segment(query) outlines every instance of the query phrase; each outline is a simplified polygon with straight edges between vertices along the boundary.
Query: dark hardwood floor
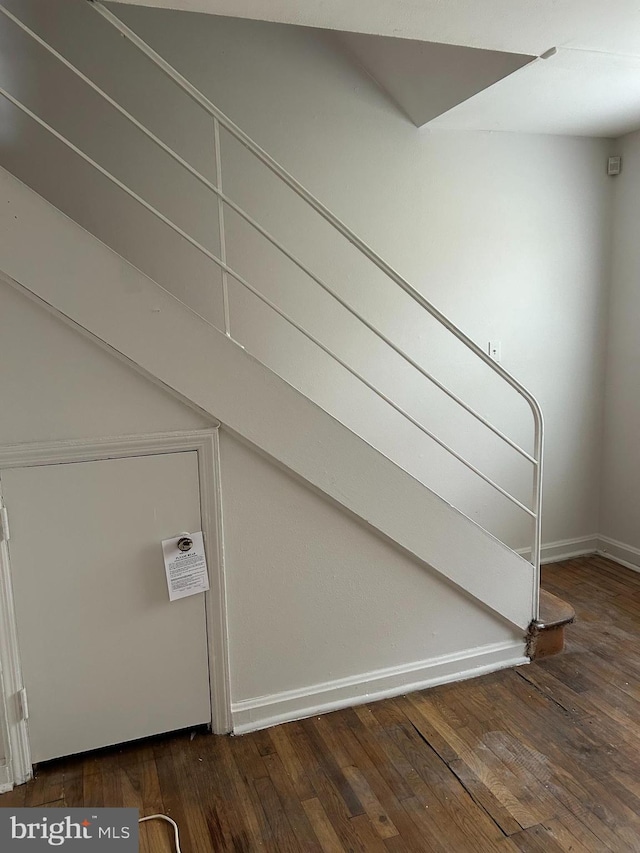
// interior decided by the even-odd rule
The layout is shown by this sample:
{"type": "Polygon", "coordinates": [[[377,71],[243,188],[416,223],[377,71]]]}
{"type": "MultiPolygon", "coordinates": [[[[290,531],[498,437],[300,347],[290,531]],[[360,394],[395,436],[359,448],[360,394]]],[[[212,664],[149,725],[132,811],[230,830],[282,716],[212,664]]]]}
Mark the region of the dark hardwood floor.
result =
{"type": "MultiPolygon", "coordinates": [[[[640,851],[640,575],[601,558],[587,557],[544,568],[543,586],[574,604],[579,622],[567,629],[568,641],[564,654],[526,666],[236,738],[181,735],[50,764],[40,769],[34,781],[0,797],[0,805],[134,806],[143,814],[166,812],[180,825],[183,853],[218,851],[281,851],[395,853],[403,851],[532,851],[640,851]]],[[[169,829],[155,821],[141,826],[141,850],[156,853],[173,851],[169,829]]]]}

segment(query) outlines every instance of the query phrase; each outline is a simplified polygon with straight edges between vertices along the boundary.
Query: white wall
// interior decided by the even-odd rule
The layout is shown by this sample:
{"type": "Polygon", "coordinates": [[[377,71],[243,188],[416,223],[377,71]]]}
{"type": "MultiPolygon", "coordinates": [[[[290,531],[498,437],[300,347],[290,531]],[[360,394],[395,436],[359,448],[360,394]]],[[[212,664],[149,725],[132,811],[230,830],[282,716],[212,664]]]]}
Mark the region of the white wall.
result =
{"type": "Polygon", "coordinates": [[[206,428],[209,424],[205,419],[152,383],[141,378],[127,366],[57,320],[0,279],[0,380],[0,440],[3,445],[40,441],[39,442],[206,428]]]}
{"type": "MultiPolygon", "coordinates": [[[[304,708],[307,694],[338,696],[346,703],[375,690],[398,689],[403,684],[451,677],[476,666],[496,666],[522,655],[522,634],[357,519],[222,429],[221,452],[224,535],[228,589],[232,699],[240,721],[270,718],[263,706],[276,698],[293,717],[304,708]],[[346,679],[352,681],[346,693],[333,683],[346,679]],[[277,698],[295,692],[297,704],[277,698]]],[[[0,280],[0,441],[4,444],[203,428],[207,421],[0,280]]]]}
{"type": "MultiPolygon", "coordinates": [[[[504,365],[539,397],[547,418],[547,448],[544,537],[547,542],[591,535],[597,531],[599,459],[610,189],[603,165],[610,144],[601,140],[490,134],[418,132],[342,52],[329,34],[278,25],[144,9],[118,9],[127,20],[481,345],[501,339],[504,365]]],[[[527,448],[532,447],[529,409],[503,388],[387,282],[251,162],[246,154],[223,135],[225,188],[388,333],[527,448]]],[[[233,284],[231,295],[232,333],[258,357],[419,478],[513,546],[529,544],[529,522],[323,355],[233,284]]],[[[232,215],[227,215],[229,256],[233,265],[407,408],[524,501],[530,497],[529,466],[483,433],[361,329],[255,237],[232,215]]],[[[221,324],[220,279],[197,255],[88,172],[11,110],[6,110],[0,162],[215,323],[221,324]]],[[[2,0],[48,35],[59,49],[96,77],[208,176],[213,172],[211,126],[157,74],[153,74],[85,3],[59,0],[43,6],[31,0],[2,0]]],[[[216,206],[147,142],[136,141],[118,118],[43,65],[53,90],[34,86],[30,70],[43,60],[30,51],[28,63],[13,62],[11,85],[108,166],[216,251],[216,206]]],[[[24,48],[4,25],[7,54],[19,56],[24,48]]]]}
{"type": "Polygon", "coordinates": [[[431,659],[501,642],[518,642],[520,634],[469,598],[464,597],[441,577],[371,532],[371,528],[312,490],[254,450],[223,432],[221,438],[221,469],[225,522],[225,550],[228,561],[228,581],[233,698],[235,703],[308,687],[310,693],[320,684],[431,659]]]}
{"type": "Polygon", "coordinates": [[[640,504],[640,445],[638,439],[638,425],[640,421],[640,337],[638,333],[638,320],[640,316],[640,244],[638,238],[640,210],[640,132],[622,137],[615,150],[623,156],[623,171],[616,179],[612,222],[613,242],[613,259],[607,361],[603,466],[601,533],[610,541],[603,541],[604,548],[614,555],[640,566],[640,529],[638,508],[640,504]]]}

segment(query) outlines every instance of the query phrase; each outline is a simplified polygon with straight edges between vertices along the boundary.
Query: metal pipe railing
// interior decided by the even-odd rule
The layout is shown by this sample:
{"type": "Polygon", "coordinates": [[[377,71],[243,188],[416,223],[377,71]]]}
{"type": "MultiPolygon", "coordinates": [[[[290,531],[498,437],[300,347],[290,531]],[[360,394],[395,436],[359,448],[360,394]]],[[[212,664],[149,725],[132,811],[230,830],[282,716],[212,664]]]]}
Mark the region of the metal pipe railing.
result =
{"type": "Polygon", "coordinates": [[[218,201],[220,253],[218,257],[103,167],[4,89],[0,89],[0,94],[50,133],[218,266],[222,272],[225,333],[230,336],[228,277],[233,278],[452,456],[533,519],[535,523],[531,560],[535,569],[533,617],[537,618],[540,562],[543,443],[543,417],[535,397],[500,365],[493,360],[324,205],[139,36],[97,0],[89,0],[93,8],[144,54],[183,91],[213,118],[214,151],[217,183],[209,180],[44,40],[1,5],[0,11],[77,76],[170,157],[216,195],[218,201]],[[534,420],[534,449],[531,455],[432,375],[385,335],[229,197],[222,190],[221,125],[226,130],[389,278],[515,390],[529,404],[534,420]],[[457,452],[333,352],[318,339],[230,267],[227,262],[224,217],[226,204],[369,330],[440,390],[533,465],[533,482],[532,509],[526,506],[457,452]]]}
{"type": "MultiPolygon", "coordinates": [[[[243,209],[222,191],[219,121],[214,117],[214,137],[217,185],[203,175],[162,140],[38,35],[4,7],[0,6],[0,11],[94,91],[145,136],[204,186],[217,196],[218,201],[221,260],[226,262],[226,251],[224,227],[224,203],[231,208],[253,228],[367,328],[436,387],[532,464],[537,464],[537,460],[503,432],[496,427],[407,354],[321,279],[300,259],[287,249],[285,245],[271,234],[243,209]]],[[[223,309],[226,334],[230,335],[229,301],[226,277],[227,273],[223,272],[223,309]]]]}
{"type": "Polygon", "coordinates": [[[527,401],[533,416],[535,433],[533,454],[535,461],[533,497],[536,522],[532,548],[532,562],[539,577],[541,540],[542,466],[544,425],[542,411],[536,398],[504,368],[492,360],[481,348],[431,303],[321,202],[202,93],[141,38],[98,0],[89,0],[93,8],[125,36],[193,100],[212,116],[248,150],[339,232],[343,236],[425,310],[527,401]]]}
{"type": "Polygon", "coordinates": [[[88,0],[94,9],[114,26],[152,61],[177,85],[228,131],[264,164],[370,260],[459,340],[500,376],[529,403],[535,418],[542,415],[538,402],[532,394],[507,371],[494,361],[471,339],[431,303],[309,191],[182,75],[122,21],[98,0],[88,0]]]}
{"type": "Polygon", "coordinates": [[[228,274],[350,373],[383,400],[456,459],[531,517],[535,517],[534,512],[522,503],[453,449],[357,371],[332,351],[317,338],[212,252],[117,178],[4,89],[0,86],[0,94],[65,145],[181,237],[216,264],[222,271],[228,274]]]}

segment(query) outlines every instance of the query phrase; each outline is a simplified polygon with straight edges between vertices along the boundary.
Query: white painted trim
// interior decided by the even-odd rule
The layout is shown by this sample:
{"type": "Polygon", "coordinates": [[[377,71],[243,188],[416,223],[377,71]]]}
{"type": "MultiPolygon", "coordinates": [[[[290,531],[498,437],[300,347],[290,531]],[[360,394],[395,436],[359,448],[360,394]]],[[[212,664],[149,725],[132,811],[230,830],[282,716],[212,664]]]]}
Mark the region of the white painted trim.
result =
{"type": "Polygon", "coordinates": [[[399,695],[444,683],[463,680],[505,668],[530,663],[525,654],[525,639],[480,647],[409,664],[377,670],[302,688],[232,703],[233,734],[240,734],[311,716],[399,695]]]}
{"type": "Polygon", "coordinates": [[[38,442],[0,446],[0,469],[19,468],[73,462],[92,461],[186,451],[196,451],[200,453],[212,452],[210,446],[219,427],[215,426],[211,429],[192,431],[183,431],[98,438],[65,440],[50,442],[38,442]]]}
{"type": "MultiPolygon", "coordinates": [[[[541,563],[545,564],[557,562],[594,553],[609,559],[635,571],[640,571],[640,549],[622,542],[600,534],[594,534],[572,539],[560,540],[544,544],[541,551],[542,556],[541,563]]],[[[530,548],[519,548],[516,552],[526,559],[530,553],[530,548]]]]}
{"type": "MultiPolygon", "coordinates": [[[[0,472],[6,469],[192,451],[198,454],[198,465],[201,517],[211,588],[205,595],[209,652],[212,728],[215,733],[225,733],[231,731],[227,609],[224,563],[218,426],[205,430],[86,439],[15,445],[0,447],[0,472]]],[[[7,543],[1,542],[0,547],[0,661],[2,677],[0,684],[7,728],[3,735],[9,746],[8,784],[20,784],[32,777],[27,727],[17,716],[16,695],[22,684],[7,543]]],[[[4,783],[0,765],[0,786],[4,783]]]]}
{"type": "Polygon", "coordinates": [[[597,554],[612,560],[626,567],[635,571],[640,571],[640,549],[603,535],[599,536],[599,545],[597,549],[597,554]]]}
{"type": "MultiPolygon", "coordinates": [[[[0,684],[3,722],[2,729],[2,739],[6,753],[5,771],[7,775],[7,784],[21,784],[31,779],[33,775],[27,725],[20,712],[18,693],[23,686],[10,566],[9,544],[3,540],[0,544],[0,669],[1,677],[0,684]]],[[[0,503],[2,503],[2,494],[0,490],[0,503]]]]}
{"type": "Polygon", "coordinates": [[[13,786],[13,776],[11,766],[9,762],[0,764],[0,794],[6,793],[12,790],[13,786]]]}
{"type": "MultiPolygon", "coordinates": [[[[611,560],[635,571],[640,571],[640,549],[622,542],[600,534],[593,534],[588,536],[548,543],[542,546],[542,564],[549,564],[590,554],[596,554],[611,560]]],[[[526,559],[530,553],[530,548],[515,549],[517,553],[526,559]]]]}
{"type": "Polygon", "coordinates": [[[205,595],[208,626],[209,660],[211,693],[212,729],[215,734],[226,734],[232,730],[230,682],[230,670],[224,542],[219,434],[219,429],[209,431],[213,439],[205,443],[198,455],[200,490],[201,520],[207,551],[207,564],[216,567],[217,571],[209,571],[210,589],[205,595]],[[212,545],[215,541],[216,551],[214,555],[212,545]]]}
{"type": "MultiPolygon", "coordinates": [[[[587,536],[548,543],[542,546],[542,564],[552,563],[590,554],[596,554],[607,558],[635,571],[640,571],[640,548],[635,547],[601,534],[593,534],[587,536]]],[[[526,559],[530,553],[530,548],[519,548],[516,552],[526,559]]]]}
{"type": "MultiPolygon", "coordinates": [[[[601,538],[596,534],[592,534],[587,536],[550,542],[542,545],[541,550],[541,564],[546,564],[560,561],[597,552],[601,538]]],[[[517,553],[527,559],[532,551],[530,547],[516,549],[517,553]]]]}

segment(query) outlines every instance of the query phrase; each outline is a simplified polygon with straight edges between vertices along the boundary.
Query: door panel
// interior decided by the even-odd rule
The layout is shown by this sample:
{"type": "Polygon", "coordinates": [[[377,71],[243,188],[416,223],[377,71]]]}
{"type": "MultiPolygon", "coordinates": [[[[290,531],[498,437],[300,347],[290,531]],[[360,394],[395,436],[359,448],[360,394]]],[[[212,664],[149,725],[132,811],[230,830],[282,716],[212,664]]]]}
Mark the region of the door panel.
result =
{"type": "Polygon", "coordinates": [[[197,452],[181,452],[142,457],[42,466],[2,471],[2,490],[11,520],[10,558],[21,660],[30,713],[29,724],[32,760],[36,762],[211,721],[205,607],[204,594],[169,603],[160,542],[181,532],[201,530],[197,452]]]}

